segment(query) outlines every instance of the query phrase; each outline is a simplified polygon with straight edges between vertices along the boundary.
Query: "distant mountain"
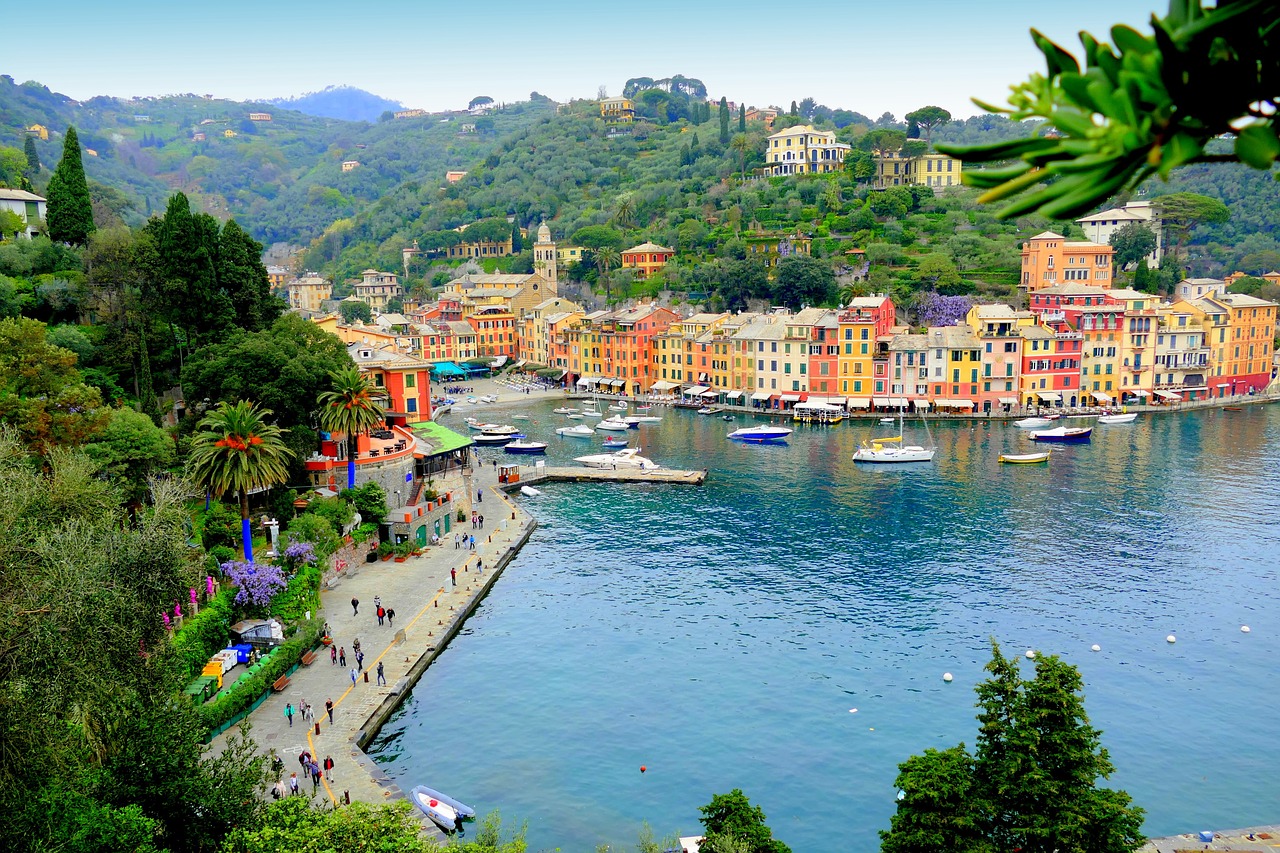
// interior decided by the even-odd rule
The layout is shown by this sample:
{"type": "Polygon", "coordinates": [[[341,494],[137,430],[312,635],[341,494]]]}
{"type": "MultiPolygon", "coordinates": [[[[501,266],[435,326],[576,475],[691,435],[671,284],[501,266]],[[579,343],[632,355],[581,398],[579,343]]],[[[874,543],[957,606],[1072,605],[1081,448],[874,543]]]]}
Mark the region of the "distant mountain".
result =
{"type": "Polygon", "coordinates": [[[270,103],[313,116],[353,121],[375,122],[386,111],[404,110],[402,104],[351,86],[330,86],[321,91],[309,93],[290,98],[268,99],[270,103]]]}

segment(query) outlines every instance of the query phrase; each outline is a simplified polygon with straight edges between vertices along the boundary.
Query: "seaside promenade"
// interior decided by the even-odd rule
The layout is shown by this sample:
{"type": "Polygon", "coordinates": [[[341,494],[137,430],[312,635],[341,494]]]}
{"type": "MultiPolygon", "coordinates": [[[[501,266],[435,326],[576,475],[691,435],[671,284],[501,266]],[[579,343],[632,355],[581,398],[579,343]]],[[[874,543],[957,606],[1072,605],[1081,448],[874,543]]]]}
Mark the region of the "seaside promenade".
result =
{"type": "MultiPolygon", "coordinates": [[[[485,514],[485,527],[477,531],[462,523],[457,529],[476,537],[476,552],[454,548],[453,535],[406,562],[359,563],[335,578],[331,572],[321,594],[321,610],[313,617],[328,622],[335,645],[346,649],[347,667],[332,664],[327,647],[319,650],[314,664],[297,668],[284,692],[273,694],[248,717],[252,737],[263,755],[274,751],[285,764],[281,775],[287,792],[289,775],[297,771],[301,792],[337,805],[348,799],[374,804],[407,795],[363,751],[428,665],[454,635],[534,529],[536,522],[496,488],[494,472],[478,467],[441,487],[469,496],[457,506],[485,514]],[[305,750],[319,763],[331,756],[336,764],[315,793],[297,758],[305,750]],[[297,709],[304,699],[314,707],[314,722],[306,722],[296,713],[291,726],[283,713],[287,702],[297,709]],[[377,625],[375,596],[396,613],[394,627],[377,625]],[[364,670],[353,683],[350,672],[356,665],[353,644],[358,637],[365,655],[364,670]],[[325,712],[325,702],[332,699],[334,710],[332,724],[325,712]],[[377,665],[383,665],[386,685],[377,684],[377,665]],[[359,599],[358,613],[352,611],[351,598],[359,599]],[[483,491],[483,501],[475,503],[477,488],[483,491]],[[483,572],[477,572],[477,559],[483,562],[483,572]]],[[[211,751],[221,753],[229,735],[240,731],[240,724],[212,739],[211,751]]],[[[424,778],[420,781],[447,790],[447,780],[424,778]]]]}

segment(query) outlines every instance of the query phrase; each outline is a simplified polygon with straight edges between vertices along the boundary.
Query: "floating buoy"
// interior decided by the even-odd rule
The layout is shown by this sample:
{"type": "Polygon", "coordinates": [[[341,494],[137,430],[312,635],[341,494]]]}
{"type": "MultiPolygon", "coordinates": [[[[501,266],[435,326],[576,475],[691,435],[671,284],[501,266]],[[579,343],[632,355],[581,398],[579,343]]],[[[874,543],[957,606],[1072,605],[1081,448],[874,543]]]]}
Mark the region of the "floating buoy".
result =
{"type": "Polygon", "coordinates": [[[946,672],[943,676],[943,681],[949,683],[953,681],[953,676],[951,672],[946,672]]]}
{"type": "Polygon", "coordinates": [[[1176,635],[1171,634],[1166,637],[1166,642],[1170,644],[1176,643],[1176,635]]]}
{"type": "Polygon", "coordinates": [[[1251,629],[1248,625],[1242,625],[1240,629],[1241,633],[1250,633],[1251,629]]]}
{"type": "Polygon", "coordinates": [[[1034,659],[1036,656],[1036,652],[1030,649],[1026,651],[1025,655],[1027,659],[1034,659]]]}
{"type": "Polygon", "coordinates": [[[853,714],[858,712],[858,708],[853,708],[849,710],[849,713],[853,714]]]}
{"type": "Polygon", "coordinates": [[[640,771],[642,774],[646,772],[647,769],[645,765],[641,765],[640,767],[640,771]]]}
{"type": "Polygon", "coordinates": [[[1091,646],[1091,650],[1095,652],[1097,652],[1101,651],[1101,646],[1097,644],[1095,644],[1091,646]]]}

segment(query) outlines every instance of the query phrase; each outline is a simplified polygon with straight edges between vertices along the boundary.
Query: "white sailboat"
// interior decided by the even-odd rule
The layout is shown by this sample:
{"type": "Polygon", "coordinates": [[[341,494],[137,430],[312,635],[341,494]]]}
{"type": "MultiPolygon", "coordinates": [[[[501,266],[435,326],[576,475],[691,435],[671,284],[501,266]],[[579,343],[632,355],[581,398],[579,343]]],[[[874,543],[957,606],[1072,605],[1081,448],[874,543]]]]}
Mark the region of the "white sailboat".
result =
{"type": "Polygon", "coordinates": [[[894,437],[877,437],[863,443],[853,454],[852,460],[856,462],[875,463],[898,463],[927,462],[932,460],[936,452],[936,448],[916,445],[903,445],[903,416],[901,408],[898,419],[900,432],[894,437]]]}

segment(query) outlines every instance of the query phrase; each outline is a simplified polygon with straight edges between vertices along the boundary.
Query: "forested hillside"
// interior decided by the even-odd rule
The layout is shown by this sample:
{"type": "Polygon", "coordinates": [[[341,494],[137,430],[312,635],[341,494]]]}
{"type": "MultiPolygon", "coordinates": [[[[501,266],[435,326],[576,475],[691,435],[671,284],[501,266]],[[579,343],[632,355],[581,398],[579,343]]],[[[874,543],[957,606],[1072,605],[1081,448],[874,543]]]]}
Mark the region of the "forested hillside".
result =
{"type": "Polygon", "coordinates": [[[277,106],[298,111],[309,115],[353,121],[375,122],[387,111],[399,111],[404,107],[399,103],[351,86],[329,86],[322,90],[288,98],[272,98],[269,102],[277,106]]]}

